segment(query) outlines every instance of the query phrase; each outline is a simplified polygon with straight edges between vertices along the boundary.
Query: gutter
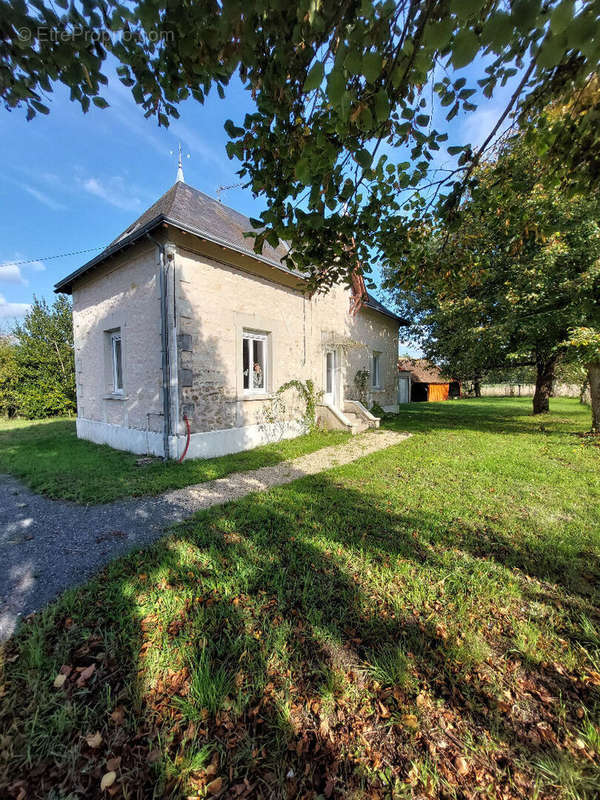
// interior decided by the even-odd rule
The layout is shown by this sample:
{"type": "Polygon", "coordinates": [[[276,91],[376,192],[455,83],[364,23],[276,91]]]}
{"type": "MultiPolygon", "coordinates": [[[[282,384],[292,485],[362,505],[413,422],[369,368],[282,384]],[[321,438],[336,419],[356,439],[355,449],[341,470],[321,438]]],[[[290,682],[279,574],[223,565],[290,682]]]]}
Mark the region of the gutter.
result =
{"type": "Polygon", "coordinates": [[[160,303],[161,331],[162,390],[163,400],[163,456],[165,461],[170,458],[169,447],[169,438],[171,430],[171,420],[170,409],[171,405],[170,386],[169,342],[168,329],[167,279],[168,269],[168,264],[164,245],[155,239],[147,232],[146,237],[157,246],[159,254],[159,281],[160,303]]]}

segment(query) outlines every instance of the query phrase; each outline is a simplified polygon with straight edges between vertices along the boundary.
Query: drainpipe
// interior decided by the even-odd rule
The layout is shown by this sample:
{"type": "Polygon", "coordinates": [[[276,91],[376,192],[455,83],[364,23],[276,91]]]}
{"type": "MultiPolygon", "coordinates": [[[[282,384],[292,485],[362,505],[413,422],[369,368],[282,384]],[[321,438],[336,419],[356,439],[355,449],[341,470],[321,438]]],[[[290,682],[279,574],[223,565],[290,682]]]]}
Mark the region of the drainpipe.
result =
{"type": "Polygon", "coordinates": [[[170,456],[169,449],[169,438],[171,430],[171,418],[170,409],[171,405],[170,390],[170,371],[169,348],[168,321],[167,284],[168,263],[164,245],[147,233],[147,238],[155,244],[159,253],[159,281],[160,303],[161,329],[162,388],[163,402],[163,442],[164,460],[168,460],[170,456]]]}

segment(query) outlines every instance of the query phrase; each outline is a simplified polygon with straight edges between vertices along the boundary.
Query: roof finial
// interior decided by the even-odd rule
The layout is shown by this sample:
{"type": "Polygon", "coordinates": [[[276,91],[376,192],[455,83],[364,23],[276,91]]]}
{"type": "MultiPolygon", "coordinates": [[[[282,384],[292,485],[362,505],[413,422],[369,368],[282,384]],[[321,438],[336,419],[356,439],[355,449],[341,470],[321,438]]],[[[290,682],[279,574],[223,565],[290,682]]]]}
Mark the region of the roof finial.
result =
{"type": "Polygon", "coordinates": [[[182,158],[181,143],[179,143],[179,155],[178,162],[177,177],[176,182],[185,182],[184,177],[182,165],[182,158]]]}

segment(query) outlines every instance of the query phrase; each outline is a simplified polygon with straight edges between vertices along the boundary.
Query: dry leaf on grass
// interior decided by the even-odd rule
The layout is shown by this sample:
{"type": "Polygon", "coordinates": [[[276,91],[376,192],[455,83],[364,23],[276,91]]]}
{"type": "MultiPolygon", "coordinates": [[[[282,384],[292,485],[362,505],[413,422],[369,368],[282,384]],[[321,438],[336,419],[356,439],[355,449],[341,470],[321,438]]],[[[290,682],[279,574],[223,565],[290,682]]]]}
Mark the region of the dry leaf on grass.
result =
{"type": "Polygon", "coordinates": [[[411,730],[416,730],[419,728],[419,724],[417,716],[413,714],[403,714],[401,719],[403,726],[411,730]]]}
{"type": "Polygon", "coordinates": [[[223,780],[220,776],[212,781],[206,786],[206,790],[209,794],[213,795],[218,794],[221,790],[223,786],[223,780]]]}
{"type": "Polygon", "coordinates": [[[88,734],[86,737],[86,741],[89,747],[94,749],[99,748],[103,740],[103,738],[100,732],[96,730],[96,732],[92,734],[88,734]]]}
{"type": "Polygon", "coordinates": [[[463,757],[458,756],[455,760],[455,764],[458,774],[462,776],[467,774],[469,771],[469,766],[467,760],[463,757]]]}
{"type": "Polygon", "coordinates": [[[102,791],[106,790],[113,785],[116,779],[116,771],[111,771],[104,774],[101,781],[100,788],[102,791]]]}
{"type": "Polygon", "coordinates": [[[118,706],[110,715],[112,721],[119,725],[123,723],[125,716],[125,712],[123,706],[118,706]]]}
{"type": "Polygon", "coordinates": [[[86,682],[91,678],[95,670],[95,664],[93,663],[89,665],[89,666],[82,670],[76,684],[80,688],[84,687],[86,682]]]}
{"type": "Polygon", "coordinates": [[[55,677],[53,684],[54,688],[58,688],[56,689],[62,688],[67,679],[67,675],[60,673],[55,677]]]}

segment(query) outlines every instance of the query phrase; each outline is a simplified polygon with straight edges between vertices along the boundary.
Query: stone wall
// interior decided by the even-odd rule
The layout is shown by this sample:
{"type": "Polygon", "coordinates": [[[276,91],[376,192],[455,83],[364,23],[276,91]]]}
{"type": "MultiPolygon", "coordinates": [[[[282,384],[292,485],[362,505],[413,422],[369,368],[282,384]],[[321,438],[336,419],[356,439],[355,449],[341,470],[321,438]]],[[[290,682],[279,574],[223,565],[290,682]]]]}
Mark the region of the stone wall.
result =
{"type": "MultiPolygon", "coordinates": [[[[369,369],[373,350],[381,353],[381,388],[369,392],[369,401],[391,406],[397,404],[397,370],[398,326],[396,321],[364,307],[354,318],[348,313],[350,296],[346,289],[337,286],[327,294],[306,298],[295,278],[272,268],[257,272],[251,259],[237,258],[229,251],[216,252],[208,243],[203,246],[190,237],[176,236],[175,279],[176,324],[179,342],[180,403],[190,422],[192,433],[258,424],[268,418],[272,407],[272,396],[281,385],[293,379],[313,380],[318,390],[324,390],[324,350],[329,342],[346,343],[341,351],[337,376],[338,396],[343,408],[343,397],[356,397],[354,377],[358,369],[369,369]],[[242,338],[244,330],[267,333],[268,339],[267,391],[259,397],[245,395],[242,383],[242,338]]],[[[302,414],[303,405],[292,389],[286,395],[286,417],[295,419],[302,414]]]]}
{"type": "MultiPolygon", "coordinates": [[[[174,436],[185,437],[185,414],[194,434],[248,428],[253,442],[260,438],[260,429],[278,430],[274,420],[300,420],[306,407],[296,391],[290,388],[281,399],[275,393],[287,381],[312,379],[318,392],[325,389],[325,351],[332,345],[340,355],[335,376],[337,405],[343,409],[344,398],[358,398],[354,378],[358,369],[370,370],[373,350],[381,354],[381,387],[369,391],[368,402],[390,407],[397,403],[397,369],[398,325],[393,319],[365,307],[355,316],[349,315],[350,291],[335,286],[328,294],[306,298],[297,277],[251,257],[169,229],[157,234],[165,244],[174,245],[174,258],[168,262],[167,290],[172,428],[174,436]],[[242,385],[242,340],[244,330],[266,333],[268,341],[267,384],[264,394],[248,396],[242,385]]],[[[77,393],[80,435],[117,446],[122,437],[122,448],[142,452],[147,440],[150,452],[160,452],[163,424],[159,263],[156,245],[144,240],[76,282],[73,293],[77,393]],[[110,331],[121,331],[123,360],[123,393],[113,393],[110,331]]]]}
{"type": "Polygon", "coordinates": [[[144,243],[107,262],[75,283],[73,294],[73,314],[78,418],[145,431],[158,432],[163,428],[162,420],[160,310],[156,248],[149,243],[144,243]],[[123,395],[114,394],[112,390],[112,358],[109,345],[110,331],[120,328],[122,339],[123,376],[123,395]]]}

